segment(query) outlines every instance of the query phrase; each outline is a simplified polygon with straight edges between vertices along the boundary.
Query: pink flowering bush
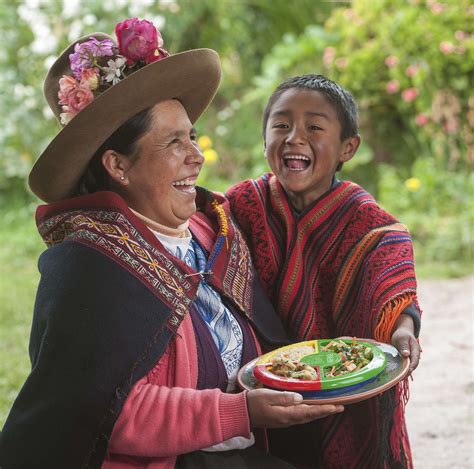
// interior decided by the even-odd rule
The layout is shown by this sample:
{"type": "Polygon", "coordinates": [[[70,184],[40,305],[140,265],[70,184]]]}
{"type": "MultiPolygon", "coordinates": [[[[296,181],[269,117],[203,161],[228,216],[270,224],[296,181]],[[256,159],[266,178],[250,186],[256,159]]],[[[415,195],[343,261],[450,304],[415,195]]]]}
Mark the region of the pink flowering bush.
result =
{"type": "MultiPolygon", "coordinates": [[[[458,214],[464,210],[467,215],[466,194],[472,194],[472,178],[464,177],[474,169],[474,100],[472,96],[472,72],[474,68],[474,36],[472,32],[474,9],[470,0],[420,0],[414,3],[403,0],[354,0],[350,5],[336,9],[321,29],[309,28],[298,38],[286,39],[275,47],[273,56],[266,58],[263,74],[258,81],[268,86],[262,93],[265,99],[282,79],[295,74],[320,73],[339,83],[353,93],[359,106],[360,129],[364,142],[355,158],[344,166],[342,177],[356,180],[378,195],[384,191],[383,204],[405,220],[406,215],[397,204],[397,198],[407,202],[403,207],[409,218],[423,221],[414,225],[414,233],[426,246],[441,245],[440,239],[423,228],[423,224],[432,227],[453,217],[449,207],[457,206],[458,214]],[[420,190],[404,197],[405,180],[421,180],[420,190]],[[394,188],[388,197],[383,189],[388,182],[387,168],[393,171],[394,188]],[[451,178],[457,184],[449,184],[449,189],[430,193],[426,186],[438,188],[451,178]],[[421,213],[436,213],[434,220],[429,222],[421,213]],[[437,208],[430,211],[426,208],[429,203],[437,208]],[[431,159],[435,162],[434,166],[427,164],[431,159]]],[[[453,228],[442,235],[446,246],[453,246],[452,256],[464,256],[468,249],[465,242],[461,254],[460,239],[453,228]]]]}
{"type": "Polygon", "coordinates": [[[391,81],[387,82],[386,89],[387,93],[392,94],[396,93],[398,92],[400,88],[400,84],[398,80],[389,80],[391,81]]]}
{"type": "Polygon", "coordinates": [[[404,90],[401,94],[402,99],[407,102],[409,103],[415,100],[419,94],[419,92],[417,88],[413,87],[404,90]]]}

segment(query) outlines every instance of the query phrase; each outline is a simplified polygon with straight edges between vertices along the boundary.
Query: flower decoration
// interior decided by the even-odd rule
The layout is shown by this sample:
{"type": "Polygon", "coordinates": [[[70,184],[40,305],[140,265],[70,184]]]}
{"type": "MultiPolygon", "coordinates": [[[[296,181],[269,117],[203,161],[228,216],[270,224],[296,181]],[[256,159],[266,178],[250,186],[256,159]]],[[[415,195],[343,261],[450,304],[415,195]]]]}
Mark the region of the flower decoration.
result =
{"type": "Polygon", "coordinates": [[[116,59],[112,59],[107,62],[108,67],[104,67],[105,74],[104,78],[107,83],[112,83],[113,86],[120,81],[123,75],[122,71],[124,66],[126,62],[125,58],[121,57],[117,57],[116,59]]]}
{"type": "Polygon", "coordinates": [[[146,20],[140,20],[133,18],[118,24],[115,28],[115,32],[118,39],[119,49],[120,53],[126,58],[129,65],[141,60],[148,64],[161,59],[164,52],[166,55],[168,53],[163,48],[163,40],[161,35],[151,22],[146,20]]]}
{"type": "Polygon", "coordinates": [[[61,123],[65,125],[98,96],[110,87],[115,85],[130,74],[151,63],[169,56],[169,54],[163,46],[163,40],[160,33],[150,21],[131,18],[116,25],[115,30],[118,42],[118,48],[111,40],[107,39],[100,41],[93,36],[83,43],[75,44],[74,51],[69,57],[72,75],[64,75],[59,81],[58,99],[63,111],[60,115],[61,123]]]}

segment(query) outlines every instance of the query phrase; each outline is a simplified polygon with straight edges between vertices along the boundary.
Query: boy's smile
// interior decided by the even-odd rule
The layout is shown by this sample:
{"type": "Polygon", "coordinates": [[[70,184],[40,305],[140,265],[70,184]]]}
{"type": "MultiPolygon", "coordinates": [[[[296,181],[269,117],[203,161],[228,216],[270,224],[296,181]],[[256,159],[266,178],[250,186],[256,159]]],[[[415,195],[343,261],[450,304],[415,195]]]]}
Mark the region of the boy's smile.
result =
{"type": "Polygon", "coordinates": [[[341,127],[336,111],[328,99],[321,92],[297,88],[292,88],[283,92],[271,108],[266,128],[265,143],[265,155],[272,170],[286,191],[293,206],[298,210],[302,210],[326,192],[330,188],[333,177],[340,162],[345,162],[352,158],[359,144],[359,136],[340,141],[341,127]]]}

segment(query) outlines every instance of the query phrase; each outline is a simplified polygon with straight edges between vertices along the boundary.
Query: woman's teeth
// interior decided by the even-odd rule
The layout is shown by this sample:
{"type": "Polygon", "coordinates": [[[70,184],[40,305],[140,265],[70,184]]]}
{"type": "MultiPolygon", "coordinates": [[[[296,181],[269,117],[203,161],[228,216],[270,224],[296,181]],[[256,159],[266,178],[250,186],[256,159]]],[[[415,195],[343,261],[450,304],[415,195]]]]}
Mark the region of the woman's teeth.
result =
{"type": "Polygon", "coordinates": [[[172,184],[177,190],[187,192],[193,192],[195,191],[195,187],[196,179],[186,179],[184,180],[176,181],[172,184]]]}

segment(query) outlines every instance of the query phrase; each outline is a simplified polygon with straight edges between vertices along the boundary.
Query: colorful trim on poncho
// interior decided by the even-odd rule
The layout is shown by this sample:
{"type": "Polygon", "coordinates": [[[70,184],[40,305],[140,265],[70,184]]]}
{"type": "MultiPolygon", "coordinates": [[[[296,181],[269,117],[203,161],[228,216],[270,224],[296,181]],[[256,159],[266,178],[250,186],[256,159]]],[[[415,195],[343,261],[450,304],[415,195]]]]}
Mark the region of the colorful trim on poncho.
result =
{"type": "Polygon", "coordinates": [[[208,260],[206,271],[200,274],[168,252],[147,227],[133,214],[119,195],[111,192],[100,192],[39,207],[37,211],[38,228],[48,247],[39,260],[41,279],[36,300],[30,343],[32,370],[13,405],[2,432],[2,467],[15,468],[38,467],[51,469],[76,468],[98,469],[102,466],[112,428],[133,385],[152,370],[176,335],[179,325],[191,308],[202,276],[244,320],[249,319],[265,340],[280,344],[287,339],[272,307],[258,283],[246,243],[230,218],[229,204],[224,198],[199,188],[197,202],[200,212],[189,221],[193,237],[205,250],[208,260]]]}
{"type": "MultiPolygon", "coordinates": [[[[281,185],[274,176],[268,174],[258,179],[241,182],[227,192],[234,216],[245,234],[264,288],[278,311],[290,336],[293,341],[342,336],[373,338],[383,342],[390,342],[390,334],[395,321],[405,307],[416,300],[416,283],[411,239],[406,228],[377,205],[373,197],[359,186],[350,182],[337,183],[315,203],[299,214],[293,210],[281,185]]],[[[313,467],[318,458],[321,467],[330,468],[342,467],[347,468],[410,467],[411,455],[403,415],[403,403],[406,392],[403,385],[381,397],[346,407],[344,413],[313,423],[307,443],[313,446],[319,443],[310,460],[296,461],[313,467]]],[[[297,438],[295,431],[292,442],[297,438]]]]}

